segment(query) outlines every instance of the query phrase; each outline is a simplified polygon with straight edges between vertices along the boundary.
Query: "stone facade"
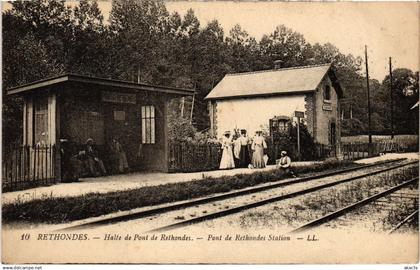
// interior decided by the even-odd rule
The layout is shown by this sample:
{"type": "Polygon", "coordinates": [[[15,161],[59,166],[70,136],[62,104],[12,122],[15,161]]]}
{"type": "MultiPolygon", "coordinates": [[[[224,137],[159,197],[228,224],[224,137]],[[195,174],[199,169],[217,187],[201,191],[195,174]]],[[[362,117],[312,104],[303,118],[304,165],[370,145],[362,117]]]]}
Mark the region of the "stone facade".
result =
{"type": "Polygon", "coordinates": [[[338,96],[336,90],[335,90],[329,77],[327,75],[321,82],[315,92],[313,97],[314,102],[313,107],[315,112],[314,115],[314,135],[315,141],[322,144],[329,145],[333,144],[338,145],[340,142],[340,126],[339,109],[338,96]],[[325,97],[325,90],[326,86],[330,88],[330,98],[328,101],[325,97]],[[332,134],[335,132],[335,141],[331,141],[332,139],[332,134]],[[333,129],[335,125],[335,131],[333,129]]]}
{"type": "Polygon", "coordinates": [[[309,132],[313,137],[316,132],[316,124],[315,119],[316,109],[314,106],[314,94],[312,93],[305,95],[305,110],[306,122],[307,128],[309,132]]]}

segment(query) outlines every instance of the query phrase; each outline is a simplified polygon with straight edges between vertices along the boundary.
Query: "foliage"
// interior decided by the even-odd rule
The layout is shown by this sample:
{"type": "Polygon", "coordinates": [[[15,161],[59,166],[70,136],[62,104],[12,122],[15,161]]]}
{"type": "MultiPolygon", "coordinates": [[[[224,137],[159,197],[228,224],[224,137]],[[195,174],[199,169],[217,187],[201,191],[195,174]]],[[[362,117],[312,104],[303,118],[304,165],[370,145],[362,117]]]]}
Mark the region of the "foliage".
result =
{"type": "MultiPolygon", "coordinates": [[[[298,159],[297,138],[297,126],[289,123],[289,132],[286,134],[283,133],[282,136],[274,137],[273,139],[273,143],[278,145],[279,149],[287,151],[289,156],[293,159],[298,159]]],[[[299,127],[300,139],[300,157],[306,160],[314,160],[315,156],[316,146],[314,140],[312,136],[309,132],[306,125],[301,122],[299,127]]],[[[275,154],[271,153],[272,159],[278,159],[279,156],[275,157],[274,158],[275,154]]]]}
{"type": "MultiPolygon", "coordinates": [[[[401,68],[393,70],[393,77],[392,92],[394,128],[396,134],[418,134],[418,109],[412,111],[411,108],[415,103],[419,101],[419,72],[413,72],[408,69],[401,68]]],[[[385,108],[390,107],[391,94],[390,96],[390,77],[386,76],[383,81],[381,91],[378,95],[377,102],[375,102],[378,107],[382,104],[385,108]]],[[[384,124],[384,129],[388,131],[390,127],[390,118],[391,120],[390,110],[380,111],[384,124]]]]}
{"type": "MultiPolygon", "coordinates": [[[[226,73],[272,69],[274,60],[282,60],[284,67],[332,62],[345,91],[344,97],[350,101],[342,105],[346,121],[352,110],[352,119],[343,128],[343,134],[357,134],[366,132],[366,86],[361,70],[362,58],[341,53],[333,44],[309,44],[303,35],[284,25],[277,26],[272,33],[266,33],[259,42],[237,24],[226,33],[216,19],[202,26],[193,11],[189,10],[183,17],[176,13],[169,14],[163,0],[113,0],[108,24],[106,24],[96,1],[84,0],[70,6],[60,0],[38,0],[34,1],[13,1],[11,9],[3,12],[3,94],[7,88],[65,72],[71,72],[101,77],[196,89],[191,123],[197,131],[209,129],[209,120],[207,108],[204,98],[226,73]]],[[[406,115],[417,117],[409,109],[418,95],[418,73],[403,69],[395,71],[395,111],[396,133],[412,133],[418,131],[406,115]]],[[[389,120],[386,109],[389,99],[386,93],[388,79],[384,78],[382,83],[372,80],[373,126],[375,132],[388,132],[389,120]]],[[[4,142],[17,141],[22,119],[19,98],[4,98],[3,115],[4,142]]],[[[175,100],[170,112],[176,120],[180,114],[180,100],[175,100]]],[[[192,109],[192,99],[184,99],[184,108],[192,109]]],[[[192,128],[188,127],[186,133],[193,132],[192,128]]],[[[190,118],[190,114],[185,114],[181,117],[190,118]]]]}
{"type": "Polygon", "coordinates": [[[197,132],[196,128],[191,124],[189,119],[184,117],[179,116],[177,117],[172,117],[169,122],[169,137],[170,141],[185,141],[192,140],[194,139],[197,132]]]}

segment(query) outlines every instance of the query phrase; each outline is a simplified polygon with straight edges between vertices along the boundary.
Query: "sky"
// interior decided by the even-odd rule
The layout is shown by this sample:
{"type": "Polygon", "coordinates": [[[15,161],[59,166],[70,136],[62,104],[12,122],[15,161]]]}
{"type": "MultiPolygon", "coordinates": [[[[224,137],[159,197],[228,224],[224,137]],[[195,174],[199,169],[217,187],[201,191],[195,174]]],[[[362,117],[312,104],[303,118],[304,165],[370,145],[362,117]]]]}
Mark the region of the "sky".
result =
{"type": "MultiPolygon", "coordinates": [[[[272,2],[250,1],[246,2],[210,1],[167,1],[166,6],[170,13],[175,12],[184,15],[189,8],[193,9],[200,22],[202,27],[216,18],[223,28],[226,36],[234,25],[238,24],[252,36],[259,40],[263,35],[273,32],[277,25],[282,24],[304,35],[306,41],[312,44],[330,42],[339,48],[341,52],[346,54],[350,53],[356,56],[364,57],[364,46],[368,45],[369,69],[369,76],[381,81],[389,72],[389,57],[392,57],[393,68],[403,67],[418,71],[420,64],[420,3],[412,2],[312,2],[272,2]]],[[[99,5],[106,20],[111,9],[111,1],[100,1],[99,5]]]]}

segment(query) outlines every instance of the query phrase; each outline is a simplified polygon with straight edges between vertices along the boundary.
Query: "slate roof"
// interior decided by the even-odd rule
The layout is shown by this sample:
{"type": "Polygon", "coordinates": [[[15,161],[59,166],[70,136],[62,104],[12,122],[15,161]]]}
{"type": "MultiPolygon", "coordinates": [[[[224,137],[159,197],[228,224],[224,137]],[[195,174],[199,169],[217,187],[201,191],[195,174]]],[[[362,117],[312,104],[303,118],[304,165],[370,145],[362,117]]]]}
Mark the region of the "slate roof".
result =
{"type": "Polygon", "coordinates": [[[220,99],[242,97],[263,96],[267,96],[293,93],[294,94],[305,93],[315,91],[319,84],[327,73],[329,74],[340,97],[342,90],[333,71],[331,64],[323,64],[321,65],[303,66],[297,67],[251,72],[231,74],[227,74],[204,99],[220,99]]]}

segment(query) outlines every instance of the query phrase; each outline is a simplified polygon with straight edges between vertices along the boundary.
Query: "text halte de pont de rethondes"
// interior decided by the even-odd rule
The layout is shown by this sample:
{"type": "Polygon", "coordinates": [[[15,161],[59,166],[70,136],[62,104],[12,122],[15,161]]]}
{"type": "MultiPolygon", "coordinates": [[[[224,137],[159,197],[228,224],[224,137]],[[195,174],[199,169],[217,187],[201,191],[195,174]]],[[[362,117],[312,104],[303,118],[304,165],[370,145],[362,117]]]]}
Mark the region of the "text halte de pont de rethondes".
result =
{"type": "Polygon", "coordinates": [[[67,233],[46,233],[37,235],[37,240],[52,241],[66,241],[70,240],[77,241],[84,241],[94,239],[109,241],[122,241],[126,240],[141,241],[191,241],[195,240],[218,241],[290,241],[290,236],[280,234],[278,235],[272,234],[264,235],[258,234],[254,235],[246,234],[235,234],[215,235],[209,234],[205,237],[195,237],[185,234],[180,235],[168,234],[106,234],[101,237],[91,237],[87,234],[67,233]]]}

